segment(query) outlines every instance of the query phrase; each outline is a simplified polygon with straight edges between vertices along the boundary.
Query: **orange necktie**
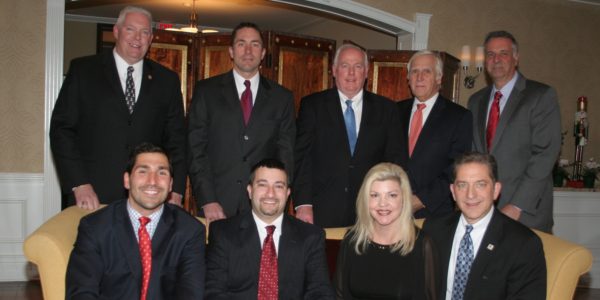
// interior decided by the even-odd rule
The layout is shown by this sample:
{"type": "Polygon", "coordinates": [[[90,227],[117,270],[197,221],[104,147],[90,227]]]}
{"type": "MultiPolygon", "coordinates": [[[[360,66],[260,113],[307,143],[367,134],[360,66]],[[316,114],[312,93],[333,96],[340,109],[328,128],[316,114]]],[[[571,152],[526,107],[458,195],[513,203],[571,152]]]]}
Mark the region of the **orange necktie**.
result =
{"type": "Polygon", "coordinates": [[[275,229],[275,225],[266,226],[267,235],[264,241],[261,257],[260,264],[258,291],[258,300],[278,300],[278,265],[276,251],[273,239],[273,234],[275,229]]]}
{"type": "Polygon", "coordinates": [[[412,156],[413,151],[417,141],[422,128],[423,116],[422,112],[426,105],[424,104],[417,104],[417,109],[414,114],[412,118],[409,134],[409,156],[412,156]]]}
{"type": "Polygon", "coordinates": [[[140,300],[145,300],[147,295],[148,288],[151,271],[152,263],[152,254],[151,241],[148,233],[145,226],[151,221],[149,217],[139,217],[140,225],[138,232],[139,238],[139,247],[141,259],[142,267],[142,286],[140,300]]]}
{"type": "Polygon", "coordinates": [[[501,99],[502,95],[500,91],[496,91],[488,119],[486,138],[488,152],[491,152],[492,143],[496,130],[499,120],[500,111],[499,100],[501,99]]]}

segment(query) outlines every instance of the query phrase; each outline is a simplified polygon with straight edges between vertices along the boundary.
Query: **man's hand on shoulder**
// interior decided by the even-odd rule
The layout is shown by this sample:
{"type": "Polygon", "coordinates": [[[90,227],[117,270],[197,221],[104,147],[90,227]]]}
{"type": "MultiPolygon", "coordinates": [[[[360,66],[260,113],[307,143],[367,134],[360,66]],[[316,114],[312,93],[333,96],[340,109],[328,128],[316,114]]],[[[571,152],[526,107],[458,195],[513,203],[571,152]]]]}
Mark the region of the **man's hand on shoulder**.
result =
{"type": "Polygon", "coordinates": [[[179,206],[179,207],[183,207],[183,202],[182,195],[175,192],[171,192],[170,194],[170,198],[168,199],[168,203],[179,206]]]}
{"type": "Polygon", "coordinates": [[[307,223],[313,224],[314,223],[313,214],[313,209],[311,205],[303,205],[296,208],[296,218],[301,220],[307,223]]]}
{"type": "Polygon", "coordinates": [[[206,219],[207,225],[207,227],[210,223],[210,222],[226,218],[226,216],[224,213],[222,206],[217,202],[212,202],[203,206],[204,215],[206,219]]]}
{"type": "Polygon", "coordinates": [[[521,213],[521,209],[511,204],[508,204],[501,208],[501,212],[513,219],[518,221],[520,217],[521,213]]]}
{"type": "Polygon", "coordinates": [[[76,205],[80,208],[88,210],[96,210],[99,206],[99,200],[91,184],[83,184],[73,189],[76,205]]]}

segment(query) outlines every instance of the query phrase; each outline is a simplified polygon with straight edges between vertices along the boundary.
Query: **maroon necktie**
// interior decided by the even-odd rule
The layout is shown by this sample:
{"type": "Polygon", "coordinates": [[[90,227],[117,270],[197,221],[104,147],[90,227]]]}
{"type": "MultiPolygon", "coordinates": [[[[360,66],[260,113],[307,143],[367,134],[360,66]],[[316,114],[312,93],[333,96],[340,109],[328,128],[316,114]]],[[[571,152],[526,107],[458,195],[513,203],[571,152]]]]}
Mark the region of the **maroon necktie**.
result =
{"type": "Polygon", "coordinates": [[[150,218],[146,217],[139,217],[140,225],[138,232],[139,238],[139,247],[141,259],[142,269],[142,286],[140,300],[145,300],[147,295],[149,281],[151,272],[152,262],[152,254],[151,241],[148,233],[145,226],[150,222],[150,218]]]}
{"type": "Polygon", "coordinates": [[[252,92],[250,88],[250,81],[245,79],[244,84],[246,87],[241,96],[241,104],[244,120],[244,124],[247,125],[251,114],[252,108],[252,92]]]}
{"type": "Polygon", "coordinates": [[[493,139],[496,132],[497,125],[498,125],[500,113],[500,107],[499,102],[502,96],[501,91],[496,91],[492,105],[490,111],[488,119],[486,139],[488,152],[491,152],[491,148],[493,139]]]}
{"type": "Polygon", "coordinates": [[[258,293],[258,300],[278,300],[278,265],[276,252],[273,237],[273,233],[275,229],[275,225],[266,226],[267,235],[264,241],[261,257],[259,274],[258,293]]]}
{"type": "Polygon", "coordinates": [[[413,115],[410,128],[409,135],[409,156],[411,156],[419,136],[421,129],[422,129],[423,117],[422,111],[427,106],[424,104],[417,104],[417,109],[413,115]]]}

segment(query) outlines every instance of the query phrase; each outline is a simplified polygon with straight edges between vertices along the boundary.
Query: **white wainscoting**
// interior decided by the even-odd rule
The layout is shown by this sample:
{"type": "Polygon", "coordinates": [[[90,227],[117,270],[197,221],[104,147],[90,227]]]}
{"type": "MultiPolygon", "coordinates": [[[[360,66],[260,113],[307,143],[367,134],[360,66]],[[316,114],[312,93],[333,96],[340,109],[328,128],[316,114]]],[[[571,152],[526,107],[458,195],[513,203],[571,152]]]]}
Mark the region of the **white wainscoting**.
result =
{"type": "Polygon", "coordinates": [[[592,288],[600,288],[600,266],[599,262],[600,254],[600,192],[582,191],[554,191],[554,226],[553,231],[555,235],[561,238],[584,246],[590,250],[594,258],[592,268],[590,272],[581,278],[580,285],[592,288]]]}
{"type": "Polygon", "coordinates": [[[23,281],[32,276],[32,269],[28,269],[29,266],[26,259],[23,254],[23,242],[27,236],[42,224],[43,220],[43,174],[21,173],[0,173],[0,281],[23,281]]]}

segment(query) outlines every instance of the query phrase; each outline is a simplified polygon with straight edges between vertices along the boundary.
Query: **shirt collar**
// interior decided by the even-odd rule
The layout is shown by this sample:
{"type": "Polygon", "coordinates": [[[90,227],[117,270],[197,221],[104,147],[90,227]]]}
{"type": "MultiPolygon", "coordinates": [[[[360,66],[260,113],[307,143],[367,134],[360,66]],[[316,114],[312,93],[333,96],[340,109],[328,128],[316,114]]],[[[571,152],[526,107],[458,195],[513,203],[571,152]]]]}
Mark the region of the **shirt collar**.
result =
{"type": "Polygon", "coordinates": [[[276,226],[276,230],[281,228],[283,218],[283,214],[282,214],[275,219],[271,224],[269,224],[260,219],[255,213],[253,210],[252,213],[254,219],[257,226],[258,227],[263,229],[264,231],[265,229],[265,227],[270,225],[274,225],[276,226]]]}
{"type": "Polygon", "coordinates": [[[252,78],[248,79],[247,79],[242,76],[234,69],[233,70],[233,74],[235,82],[236,82],[236,86],[239,86],[244,87],[244,84],[245,80],[249,80],[251,84],[251,87],[258,87],[259,79],[259,72],[256,73],[252,78]]]}
{"type": "MultiPolygon", "coordinates": [[[[113,48],[113,54],[117,68],[119,74],[124,73],[126,74],[127,70],[127,68],[130,64],[125,61],[117,52],[115,48],[113,48]]],[[[141,73],[143,65],[143,59],[131,65],[132,67],[133,65],[134,69],[134,74],[140,71],[139,75],[141,73]]]]}
{"type": "Polygon", "coordinates": [[[345,95],[338,89],[338,92],[341,103],[345,106],[346,104],[345,105],[346,100],[352,100],[352,105],[354,109],[362,104],[363,96],[363,90],[361,89],[354,97],[350,98],[345,95]]]}
{"type": "Polygon", "coordinates": [[[461,214],[459,222],[459,226],[462,226],[464,229],[467,225],[471,225],[473,226],[473,230],[486,230],[491,220],[492,216],[494,212],[494,207],[491,207],[489,212],[481,219],[475,223],[473,224],[469,224],[463,214],[461,214]]]}
{"type": "MultiPolygon", "coordinates": [[[[514,87],[519,76],[519,72],[515,72],[515,73],[511,80],[500,89],[499,90],[503,96],[502,98],[508,99],[508,98],[514,87]]],[[[498,90],[495,85],[491,85],[493,86],[491,96],[492,94],[492,98],[496,91],[498,91],[498,90]]]]}
{"type": "Polygon", "coordinates": [[[423,102],[419,101],[415,96],[413,103],[413,108],[416,109],[418,103],[419,104],[425,104],[427,108],[431,108],[436,102],[439,95],[439,92],[435,94],[430,98],[423,102]]]}

